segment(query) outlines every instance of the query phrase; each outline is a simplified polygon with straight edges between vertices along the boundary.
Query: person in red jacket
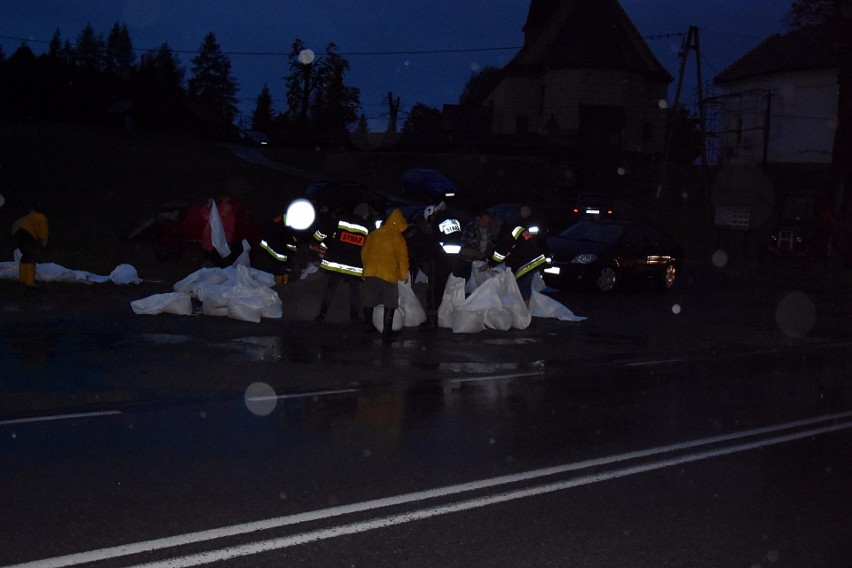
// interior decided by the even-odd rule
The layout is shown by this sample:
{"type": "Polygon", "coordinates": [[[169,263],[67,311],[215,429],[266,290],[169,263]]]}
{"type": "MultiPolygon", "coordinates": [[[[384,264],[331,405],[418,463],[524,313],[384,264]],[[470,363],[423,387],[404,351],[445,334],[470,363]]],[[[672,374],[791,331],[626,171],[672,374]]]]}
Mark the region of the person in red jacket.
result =
{"type": "Polygon", "coordinates": [[[389,340],[393,334],[392,326],[394,313],[399,305],[399,281],[407,282],[409,278],[409,261],[406,241],[403,235],[408,226],[407,222],[399,209],[395,209],[381,227],[368,235],[361,252],[363,267],[362,303],[368,330],[372,329],[372,309],[379,304],[384,305],[382,339],[389,340]]]}

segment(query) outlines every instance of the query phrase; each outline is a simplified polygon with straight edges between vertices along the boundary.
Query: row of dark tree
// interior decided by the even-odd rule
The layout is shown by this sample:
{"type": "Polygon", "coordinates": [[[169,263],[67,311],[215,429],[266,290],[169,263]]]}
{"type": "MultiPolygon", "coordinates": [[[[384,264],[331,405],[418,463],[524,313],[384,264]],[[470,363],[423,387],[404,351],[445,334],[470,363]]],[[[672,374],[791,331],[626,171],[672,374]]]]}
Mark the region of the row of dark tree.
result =
{"type": "MultiPolygon", "coordinates": [[[[8,58],[0,50],[0,116],[29,120],[78,120],[91,121],[120,120],[130,122],[136,127],[154,131],[186,131],[218,135],[235,135],[239,86],[231,71],[231,63],[211,31],[205,36],[197,54],[192,58],[189,78],[176,53],[166,43],[137,57],[126,25],[115,23],[105,39],[88,24],[73,43],[55,32],[46,52],[37,56],[25,42],[8,58]]],[[[328,44],[325,54],[316,57],[297,39],[293,44],[289,60],[289,74],[285,79],[287,111],[275,114],[269,89],[266,85],[258,96],[249,127],[273,136],[287,130],[305,137],[331,137],[345,134],[361,120],[360,90],[344,84],[349,64],[338,52],[335,44],[328,44]]]]}

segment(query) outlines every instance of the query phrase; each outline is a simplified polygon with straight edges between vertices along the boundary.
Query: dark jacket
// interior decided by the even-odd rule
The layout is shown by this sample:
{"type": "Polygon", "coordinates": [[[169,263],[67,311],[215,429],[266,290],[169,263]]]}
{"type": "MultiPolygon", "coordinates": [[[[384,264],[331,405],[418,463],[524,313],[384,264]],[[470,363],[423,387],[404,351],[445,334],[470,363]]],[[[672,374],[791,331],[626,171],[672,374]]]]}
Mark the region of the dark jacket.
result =
{"type": "Polygon", "coordinates": [[[269,253],[274,260],[284,263],[292,263],[295,254],[298,248],[298,240],[296,232],[286,225],[286,215],[280,215],[275,217],[270,225],[266,230],[263,238],[260,242],[260,246],[269,253]]]}
{"type": "Polygon", "coordinates": [[[495,248],[488,265],[494,266],[504,261],[511,270],[517,280],[526,274],[544,265],[547,261],[539,239],[530,233],[526,227],[518,225],[510,232],[506,233],[495,248]]]}
{"type": "Polygon", "coordinates": [[[314,238],[323,250],[323,257],[321,263],[323,269],[348,275],[360,277],[363,272],[363,266],[361,258],[361,251],[369,232],[367,223],[364,219],[353,214],[344,213],[338,216],[338,220],[335,226],[329,227],[320,227],[314,234],[314,238]]]}

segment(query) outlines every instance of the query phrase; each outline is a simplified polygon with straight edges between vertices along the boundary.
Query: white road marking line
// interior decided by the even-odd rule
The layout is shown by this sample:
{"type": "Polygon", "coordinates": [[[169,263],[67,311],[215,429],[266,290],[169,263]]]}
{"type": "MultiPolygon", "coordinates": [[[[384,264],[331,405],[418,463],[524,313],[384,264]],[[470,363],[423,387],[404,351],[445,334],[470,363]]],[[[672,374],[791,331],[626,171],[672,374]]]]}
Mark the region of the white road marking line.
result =
{"type": "MultiPolygon", "coordinates": [[[[3,567],[8,568],[60,568],[236,536],[262,530],[275,529],[311,521],[324,520],[356,513],[443,497],[595,467],[762,435],[834,421],[852,418],[852,411],[727,434],[562,465],[390,497],[214,529],[134,543],[3,567]]],[[[848,422],[786,435],[669,459],[591,475],[543,486],[556,488],[545,492],[536,487],[509,493],[515,499],[656,469],[798,439],[829,432],[852,428],[852,422],[848,422]]],[[[287,546],[321,539],[314,534],[330,532],[330,537],[349,533],[340,531],[363,523],[272,540],[279,543],[289,539],[302,539],[287,546]]],[[[424,510],[433,511],[428,516],[453,512],[464,503],[485,500],[482,506],[500,502],[497,495],[424,510]]],[[[418,511],[393,516],[388,519],[404,518],[419,519],[427,516],[418,517],[418,511]]],[[[200,555],[213,561],[212,552],[206,552],[200,555]]],[[[352,531],[362,532],[371,528],[352,531]]]]}
{"type": "Polygon", "coordinates": [[[469,382],[483,382],[487,381],[509,379],[514,378],[533,377],[537,377],[541,375],[541,372],[528,372],[526,373],[521,373],[498,375],[492,375],[477,377],[473,377],[454,379],[447,380],[450,383],[459,384],[469,382]]]}
{"type": "Polygon", "coordinates": [[[360,392],[360,389],[343,389],[337,390],[318,391],[303,393],[289,394],[266,396],[248,397],[246,400],[254,402],[255,401],[260,401],[284,399],[309,398],[310,397],[360,392]]]}
{"type": "Polygon", "coordinates": [[[446,505],[437,506],[355,523],[347,524],[289,536],[235,546],[143,564],[134,565],[134,568],[181,568],[195,566],[292,547],[303,544],[407,523],[447,514],[475,509],[506,502],[550,493],[591,484],[740,452],[784,443],[818,435],[852,428],[852,422],[840,424],[752,442],[685,455],[588,475],[569,480],[472,499],[446,505]]]}
{"type": "Polygon", "coordinates": [[[30,423],[48,421],[66,420],[70,419],[89,418],[104,416],[119,415],[123,413],[120,411],[101,411],[97,412],[64,414],[60,415],[41,416],[17,419],[4,420],[0,421],[0,426],[15,424],[30,423]]]}
{"type": "Polygon", "coordinates": [[[678,358],[673,358],[675,359],[656,360],[638,362],[630,363],[623,365],[627,367],[646,366],[666,364],[676,363],[686,361],[686,359],[678,358]]]}

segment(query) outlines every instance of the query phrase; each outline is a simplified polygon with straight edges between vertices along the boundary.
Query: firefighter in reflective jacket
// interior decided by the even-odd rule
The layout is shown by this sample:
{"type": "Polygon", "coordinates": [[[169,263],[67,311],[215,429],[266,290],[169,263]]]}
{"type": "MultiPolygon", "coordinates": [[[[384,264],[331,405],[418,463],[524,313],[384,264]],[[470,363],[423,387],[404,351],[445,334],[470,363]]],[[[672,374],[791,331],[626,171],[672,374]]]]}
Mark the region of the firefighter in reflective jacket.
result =
{"type": "Polygon", "coordinates": [[[360,318],[360,286],[363,269],[361,258],[361,250],[369,231],[367,221],[370,215],[369,205],[361,204],[351,213],[344,210],[335,214],[336,224],[329,228],[321,226],[314,234],[322,258],[320,266],[328,276],[328,282],[321,303],[319,312],[315,320],[324,321],[339,283],[346,282],[349,288],[350,310],[350,319],[357,322],[360,318]]]}
{"type": "Polygon", "coordinates": [[[495,248],[492,256],[488,263],[482,265],[481,270],[505,262],[506,266],[512,270],[525,303],[529,305],[531,294],[531,286],[534,275],[547,261],[539,239],[529,231],[526,227],[519,225],[501,239],[495,248]]]}
{"type": "Polygon", "coordinates": [[[269,253],[274,262],[272,270],[276,284],[286,283],[297,269],[298,238],[296,233],[287,223],[286,213],[275,217],[270,225],[266,230],[264,236],[260,242],[260,246],[269,253]]]}

